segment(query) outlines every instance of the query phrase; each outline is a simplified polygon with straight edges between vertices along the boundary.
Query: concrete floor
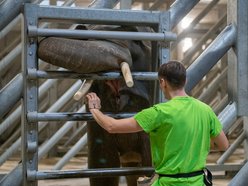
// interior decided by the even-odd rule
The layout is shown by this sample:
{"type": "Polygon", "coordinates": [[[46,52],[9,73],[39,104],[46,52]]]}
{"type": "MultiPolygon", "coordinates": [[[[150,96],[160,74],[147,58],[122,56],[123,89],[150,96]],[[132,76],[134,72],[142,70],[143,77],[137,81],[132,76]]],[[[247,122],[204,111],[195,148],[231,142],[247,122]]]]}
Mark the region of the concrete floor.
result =
{"type": "MultiPolygon", "coordinates": [[[[69,179],[49,180],[39,180],[38,182],[38,186],[89,186],[89,182],[88,178],[80,178],[78,179],[69,179]]],[[[87,158],[83,157],[76,157],[71,160],[63,169],[64,170],[77,169],[83,169],[87,167],[87,158]]],[[[1,166],[0,167],[0,174],[7,173],[11,170],[16,166],[18,162],[18,158],[13,158],[6,162],[1,166]]],[[[40,161],[39,166],[39,170],[48,170],[52,168],[56,163],[58,160],[58,158],[52,158],[48,159],[44,159],[40,161]]],[[[214,181],[213,179],[214,185],[215,186],[227,186],[230,181],[230,179],[215,179],[214,181]]],[[[126,186],[125,179],[124,177],[121,177],[119,186],[126,186]]]]}

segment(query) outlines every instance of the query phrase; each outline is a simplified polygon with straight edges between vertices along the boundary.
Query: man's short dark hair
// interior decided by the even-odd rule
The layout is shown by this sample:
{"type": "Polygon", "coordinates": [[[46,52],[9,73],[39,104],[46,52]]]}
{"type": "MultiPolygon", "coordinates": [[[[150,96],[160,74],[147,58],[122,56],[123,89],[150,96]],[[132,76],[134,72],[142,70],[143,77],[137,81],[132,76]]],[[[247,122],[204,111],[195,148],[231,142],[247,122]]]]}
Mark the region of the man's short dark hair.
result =
{"type": "Polygon", "coordinates": [[[183,88],[186,82],[186,70],[182,63],[178,62],[180,61],[175,61],[173,60],[171,61],[170,61],[161,65],[158,71],[158,77],[167,80],[171,87],[175,89],[183,88]]]}

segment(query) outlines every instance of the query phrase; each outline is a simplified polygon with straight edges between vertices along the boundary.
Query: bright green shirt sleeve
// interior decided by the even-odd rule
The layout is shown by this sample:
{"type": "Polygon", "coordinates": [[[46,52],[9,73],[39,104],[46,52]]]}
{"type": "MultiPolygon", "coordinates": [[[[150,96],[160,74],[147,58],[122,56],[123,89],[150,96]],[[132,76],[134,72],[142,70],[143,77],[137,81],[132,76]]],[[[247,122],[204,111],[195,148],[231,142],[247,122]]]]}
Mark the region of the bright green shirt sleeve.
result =
{"type": "Polygon", "coordinates": [[[159,113],[155,106],[148,108],[143,110],[135,115],[134,118],[143,129],[144,131],[148,133],[153,130],[157,128],[158,128],[161,123],[157,121],[158,115],[159,113]]]}
{"type": "Polygon", "coordinates": [[[219,120],[213,111],[211,112],[210,113],[211,117],[210,126],[210,135],[211,137],[215,137],[219,135],[222,130],[222,126],[219,120]]]}

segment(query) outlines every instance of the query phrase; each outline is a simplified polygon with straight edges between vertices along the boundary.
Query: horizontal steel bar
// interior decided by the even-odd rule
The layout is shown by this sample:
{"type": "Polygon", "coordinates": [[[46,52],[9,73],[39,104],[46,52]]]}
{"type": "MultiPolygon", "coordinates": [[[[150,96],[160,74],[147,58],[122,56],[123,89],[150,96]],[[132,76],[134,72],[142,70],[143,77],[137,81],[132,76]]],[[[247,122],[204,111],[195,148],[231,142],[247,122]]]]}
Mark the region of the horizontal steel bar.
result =
{"type": "Polygon", "coordinates": [[[29,26],[28,29],[28,33],[29,37],[36,37],[38,36],[47,37],[51,36],[56,37],[65,37],[72,38],[87,39],[85,38],[94,39],[112,39],[133,40],[141,40],[160,41],[175,41],[176,39],[176,34],[175,34],[171,32],[155,33],[151,32],[138,32],[118,31],[106,31],[86,30],[82,30],[62,29],[54,29],[38,28],[34,26],[29,26]]]}
{"type": "MultiPolygon", "coordinates": [[[[138,175],[149,175],[153,173],[154,172],[154,168],[150,167],[130,167],[126,168],[106,168],[94,169],[78,170],[74,170],[54,171],[37,171],[34,175],[30,175],[29,179],[35,179],[40,180],[51,179],[72,178],[78,178],[99,177],[104,177],[117,176],[138,175]]],[[[226,164],[224,165],[207,165],[207,169],[208,168],[212,171],[236,171],[240,170],[243,165],[244,164],[226,164]]]]}
{"type": "MultiPolygon", "coordinates": [[[[79,79],[85,79],[104,80],[118,79],[123,78],[123,77],[121,72],[112,72],[100,73],[82,74],[70,71],[61,71],[63,70],[57,71],[44,71],[32,69],[29,69],[28,71],[28,75],[30,79],[42,78],[45,79],[62,79],[66,78],[79,79]]],[[[140,80],[157,80],[158,78],[157,72],[131,72],[133,79],[140,80]]]]}
{"type": "MultiPolygon", "coordinates": [[[[30,112],[27,114],[27,118],[29,122],[44,121],[86,121],[93,120],[92,114],[90,113],[73,113],[69,112],[53,113],[42,113],[34,112],[30,112]]],[[[105,114],[117,119],[124,118],[132,117],[132,116],[137,113],[125,113],[115,114],[105,113],[105,114]]]]}
{"type": "Polygon", "coordinates": [[[38,19],[42,21],[46,21],[59,20],[64,21],[62,22],[69,21],[75,23],[99,24],[116,25],[122,25],[151,26],[158,25],[162,14],[170,14],[165,11],[161,12],[157,11],[151,11],[131,10],[127,10],[103,9],[79,8],[69,7],[71,8],[63,7],[43,6],[31,4],[25,4],[25,8],[29,11],[35,12],[38,19]]]}

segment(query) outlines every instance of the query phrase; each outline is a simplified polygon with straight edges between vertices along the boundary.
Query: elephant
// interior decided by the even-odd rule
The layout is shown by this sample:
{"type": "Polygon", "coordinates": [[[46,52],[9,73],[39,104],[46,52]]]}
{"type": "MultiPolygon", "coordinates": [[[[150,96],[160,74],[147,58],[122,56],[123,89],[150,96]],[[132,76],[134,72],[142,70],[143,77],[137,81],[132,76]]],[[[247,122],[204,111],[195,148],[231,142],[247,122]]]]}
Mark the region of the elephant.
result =
{"type": "MultiPolygon", "coordinates": [[[[38,54],[40,58],[52,64],[66,68],[79,73],[86,73],[108,71],[115,71],[120,69],[120,62],[125,61],[130,65],[131,71],[138,71],[140,72],[151,71],[152,66],[151,59],[151,43],[142,41],[120,40],[103,40],[85,39],[79,40],[74,39],[56,38],[51,37],[40,41],[38,49],[38,54]]],[[[144,131],[140,132],[128,134],[110,134],[103,129],[94,121],[87,121],[88,147],[88,168],[107,168],[147,166],[152,166],[151,159],[151,155],[149,137],[144,131]]],[[[103,112],[119,113],[126,112],[137,112],[150,106],[152,102],[153,86],[153,82],[137,80],[134,80],[134,87],[127,87],[123,79],[117,79],[115,80],[95,80],[91,86],[90,91],[96,92],[100,98],[103,112]]],[[[148,28],[141,28],[130,26],[113,26],[91,25],[87,29],[97,30],[120,31],[129,31],[136,32],[146,30],[148,28]]],[[[90,178],[90,186],[117,186],[119,181],[118,177],[99,177],[97,178],[90,178]]],[[[134,176],[126,176],[127,186],[136,186],[138,175],[134,176]]],[[[85,25],[78,25],[77,29],[85,29],[85,25]]]]}

